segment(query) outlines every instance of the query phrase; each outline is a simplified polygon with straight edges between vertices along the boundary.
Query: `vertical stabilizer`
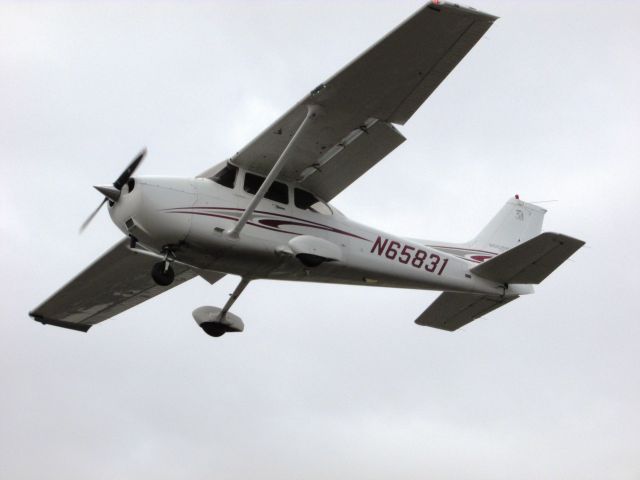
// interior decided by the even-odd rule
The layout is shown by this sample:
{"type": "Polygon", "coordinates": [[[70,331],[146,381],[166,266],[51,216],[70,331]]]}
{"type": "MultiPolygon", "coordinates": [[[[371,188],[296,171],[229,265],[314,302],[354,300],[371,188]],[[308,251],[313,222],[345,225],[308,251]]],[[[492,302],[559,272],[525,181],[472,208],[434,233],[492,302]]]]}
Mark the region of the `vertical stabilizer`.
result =
{"type": "Polygon", "coordinates": [[[498,252],[503,252],[520,244],[536,236],[541,233],[543,220],[546,210],[536,205],[522,201],[517,196],[510,199],[477,236],[469,245],[479,249],[485,249],[498,252]]]}

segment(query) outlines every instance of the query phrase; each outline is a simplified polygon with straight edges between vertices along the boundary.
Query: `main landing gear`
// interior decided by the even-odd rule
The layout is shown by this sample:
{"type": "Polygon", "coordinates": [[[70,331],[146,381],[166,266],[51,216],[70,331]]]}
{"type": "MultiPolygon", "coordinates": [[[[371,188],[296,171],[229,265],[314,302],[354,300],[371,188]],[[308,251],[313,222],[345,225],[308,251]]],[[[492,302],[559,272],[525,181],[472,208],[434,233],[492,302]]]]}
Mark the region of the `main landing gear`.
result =
{"type": "MultiPolygon", "coordinates": [[[[227,333],[240,332],[244,331],[244,324],[240,318],[228,311],[235,302],[249,283],[250,279],[246,278],[242,278],[223,308],[208,306],[203,306],[194,310],[192,314],[194,319],[201,328],[209,335],[213,337],[219,337],[227,333]]],[[[151,275],[156,284],[163,286],[168,286],[174,281],[175,275],[172,265],[176,258],[173,252],[167,247],[164,248],[162,254],[142,249],[136,248],[137,241],[132,236],[132,240],[129,249],[136,254],[141,254],[162,260],[154,264],[151,271],[151,275]]]]}
{"type": "Polygon", "coordinates": [[[240,282],[222,309],[217,307],[207,306],[200,307],[194,310],[192,314],[195,321],[207,334],[213,337],[219,337],[227,333],[240,332],[244,331],[244,324],[238,316],[228,311],[248,284],[250,280],[243,277],[240,282]]]}

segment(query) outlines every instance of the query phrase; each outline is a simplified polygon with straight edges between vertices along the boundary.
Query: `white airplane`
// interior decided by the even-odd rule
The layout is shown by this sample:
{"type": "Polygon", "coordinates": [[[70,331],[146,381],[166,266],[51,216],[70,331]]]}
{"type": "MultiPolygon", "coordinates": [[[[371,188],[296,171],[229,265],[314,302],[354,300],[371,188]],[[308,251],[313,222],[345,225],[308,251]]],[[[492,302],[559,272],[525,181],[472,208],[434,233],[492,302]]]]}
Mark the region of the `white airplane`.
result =
{"type": "Polygon", "coordinates": [[[533,293],[534,288],[585,243],[558,233],[540,233],[545,209],[512,197],[473,240],[462,244],[404,238],[353,222],[328,202],[406,140],[394,125],[403,125],[490,27],[497,17],[455,5],[429,3],[330,79],[321,84],[230,159],[193,178],[132,177],[146,152],[142,151],[112,185],[95,187],[105,199],[84,224],[83,229],[106,202],[112,220],[126,237],[29,314],[38,322],[86,332],[89,328],[198,275],[212,284],[228,273],[242,278],[223,308],[204,306],[193,311],[193,317],[206,333],[215,337],[244,330],[242,319],[228,311],[252,279],[272,279],[444,291],[416,320],[417,324],[452,331],[525,294],[533,293]]]}

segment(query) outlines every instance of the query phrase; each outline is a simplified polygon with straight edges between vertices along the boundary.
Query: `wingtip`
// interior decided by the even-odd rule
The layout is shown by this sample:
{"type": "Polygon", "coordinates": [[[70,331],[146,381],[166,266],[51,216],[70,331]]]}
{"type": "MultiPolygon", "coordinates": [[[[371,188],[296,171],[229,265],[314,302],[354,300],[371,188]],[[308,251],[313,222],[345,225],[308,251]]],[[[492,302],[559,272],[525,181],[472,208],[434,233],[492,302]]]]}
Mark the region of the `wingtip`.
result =
{"type": "Polygon", "coordinates": [[[433,10],[439,11],[444,10],[454,11],[458,12],[471,14],[483,17],[487,20],[493,22],[501,17],[482,11],[470,6],[461,5],[456,3],[452,3],[441,1],[435,0],[431,0],[427,5],[427,7],[433,10]]]}
{"type": "Polygon", "coordinates": [[[44,325],[50,325],[68,329],[78,331],[85,333],[90,329],[92,325],[85,325],[83,324],[64,321],[47,318],[34,312],[29,312],[29,316],[33,317],[33,320],[38,322],[44,325]]]}

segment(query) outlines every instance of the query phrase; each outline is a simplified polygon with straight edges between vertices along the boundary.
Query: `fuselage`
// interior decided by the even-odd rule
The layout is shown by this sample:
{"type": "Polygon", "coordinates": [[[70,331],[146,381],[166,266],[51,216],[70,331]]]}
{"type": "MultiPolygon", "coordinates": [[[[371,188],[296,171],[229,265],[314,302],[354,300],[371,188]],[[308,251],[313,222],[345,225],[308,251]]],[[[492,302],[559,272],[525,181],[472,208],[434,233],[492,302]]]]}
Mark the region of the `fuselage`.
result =
{"type": "MultiPolygon", "coordinates": [[[[127,235],[132,236],[147,249],[158,252],[168,247],[176,254],[176,260],[199,269],[239,275],[251,279],[274,279],[451,291],[515,295],[529,292],[510,284],[507,293],[504,286],[476,276],[469,270],[479,261],[471,259],[462,247],[451,248],[441,244],[428,245],[381,231],[350,220],[335,208],[319,200],[313,208],[298,198],[305,198],[306,192],[295,191],[295,185],[281,184],[276,200],[263,198],[238,238],[228,234],[253,197],[243,170],[239,169],[232,185],[223,185],[209,178],[138,177],[123,189],[121,199],[109,209],[113,222],[127,235]],[[329,259],[312,268],[295,257],[301,247],[332,252],[329,259]]],[[[483,252],[490,258],[492,252],[483,252]]]]}

